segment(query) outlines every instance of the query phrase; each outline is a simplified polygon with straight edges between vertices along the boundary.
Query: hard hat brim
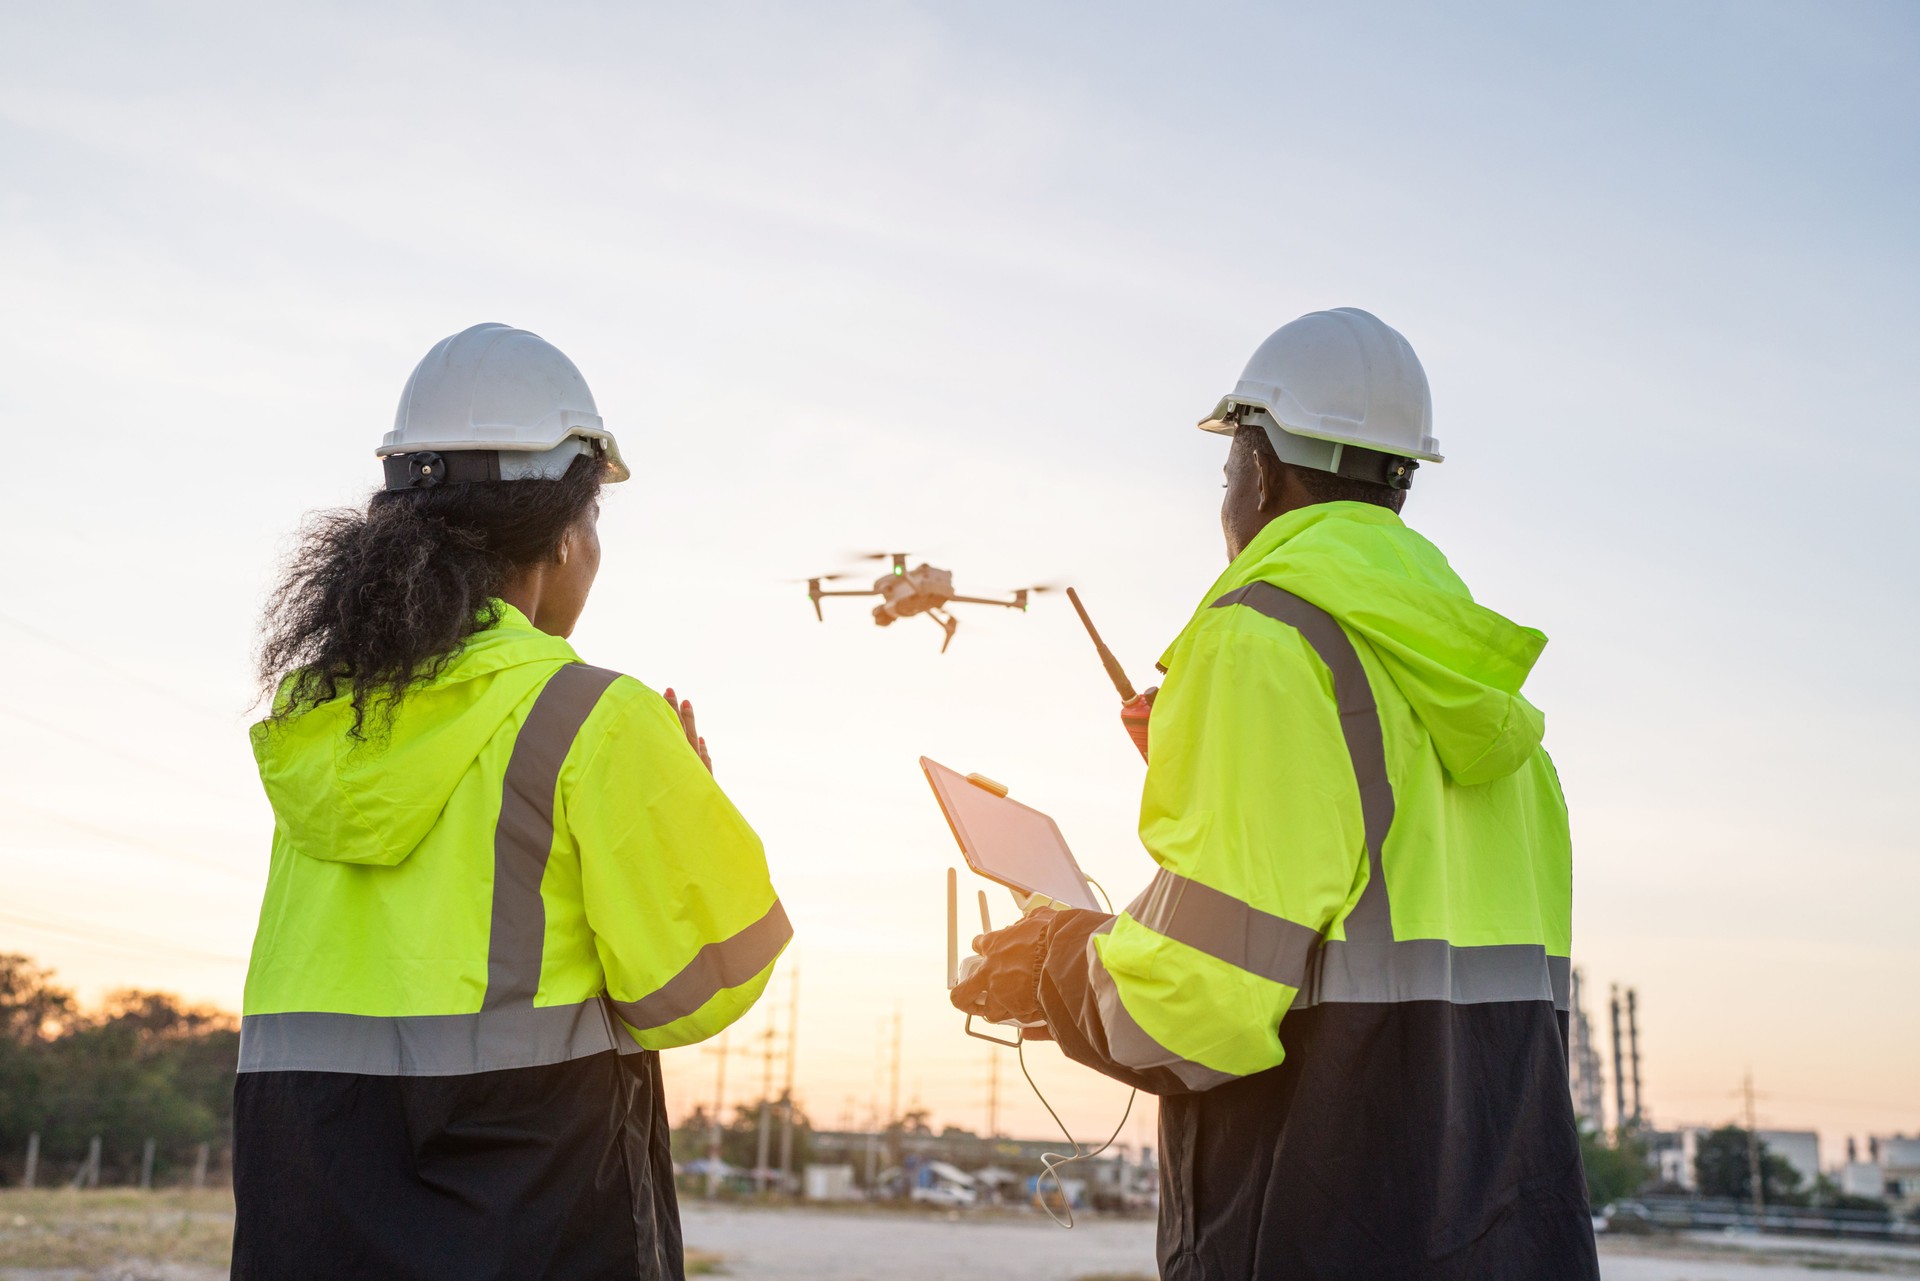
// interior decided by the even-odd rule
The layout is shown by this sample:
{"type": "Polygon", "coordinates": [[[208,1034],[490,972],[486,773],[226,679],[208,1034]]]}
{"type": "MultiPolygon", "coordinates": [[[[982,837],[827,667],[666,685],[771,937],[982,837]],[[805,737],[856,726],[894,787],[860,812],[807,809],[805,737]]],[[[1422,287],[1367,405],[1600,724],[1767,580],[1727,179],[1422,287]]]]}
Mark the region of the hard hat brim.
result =
{"type": "Polygon", "coordinates": [[[1298,421],[1299,414],[1290,412],[1293,406],[1268,404],[1265,398],[1235,393],[1222,398],[1209,416],[1197,423],[1198,429],[1216,434],[1233,435],[1239,426],[1230,420],[1235,410],[1243,407],[1263,411],[1282,430],[1295,436],[1337,444],[1350,445],[1425,462],[1443,462],[1444,456],[1432,449],[1410,449],[1401,443],[1379,440],[1343,420],[1314,419],[1311,423],[1298,421]]]}

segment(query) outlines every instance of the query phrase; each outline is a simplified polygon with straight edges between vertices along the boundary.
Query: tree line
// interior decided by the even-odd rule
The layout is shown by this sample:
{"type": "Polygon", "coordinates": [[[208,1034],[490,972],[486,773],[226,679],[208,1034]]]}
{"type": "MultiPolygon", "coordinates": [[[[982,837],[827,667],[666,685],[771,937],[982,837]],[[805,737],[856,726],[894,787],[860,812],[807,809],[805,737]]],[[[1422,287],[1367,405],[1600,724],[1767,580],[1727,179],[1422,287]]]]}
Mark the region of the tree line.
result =
{"type": "Polygon", "coordinates": [[[133,1183],[139,1179],[145,1144],[154,1141],[154,1182],[178,1182],[190,1175],[202,1143],[224,1155],[231,1140],[231,1103],[238,1046],[238,1020],[224,1011],[185,1004],[176,994],[129,989],[112,992],[96,1007],[86,1008],[46,970],[24,955],[0,953],[0,1183],[17,1184],[23,1176],[30,1136],[39,1135],[37,1183],[43,1187],[74,1176],[96,1136],[101,1141],[100,1182],[133,1183]]]}

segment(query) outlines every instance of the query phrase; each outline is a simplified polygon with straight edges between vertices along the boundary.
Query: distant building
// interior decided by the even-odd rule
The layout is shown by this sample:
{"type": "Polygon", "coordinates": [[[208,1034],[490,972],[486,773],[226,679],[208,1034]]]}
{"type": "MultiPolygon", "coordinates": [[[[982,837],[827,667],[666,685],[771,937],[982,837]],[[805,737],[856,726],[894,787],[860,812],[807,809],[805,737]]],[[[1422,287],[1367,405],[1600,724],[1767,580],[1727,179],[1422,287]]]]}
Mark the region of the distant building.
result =
{"type": "Polygon", "coordinates": [[[1757,1134],[1771,1153],[1785,1159],[1800,1177],[1802,1187],[1810,1188],[1820,1173],[1818,1133],[1810,1130],[1777,1130],[1761,1129],[1757,1134]]]}
{"type": "Polygon", "coordinates": [[[1698,1131],[1645,1129],[1638,1136],[1646,1143],[1649,1162],[1654,1172],[1655,1184],[1692,1190],[1694,1183],[1692,1157],[1694,1148],[1687,1136],[1698,1131]]]}
{"type": "Polygon", "coordinates": [[[1853,1196],[1883,1199],[1887,1196],[1885,1175],[1879,1166],[1870,1162],[1850,1161],[1839,1167],[1836,1181],[1842,1193],[1853,1196]]]}
{"type": "Polygon", "coordinates": [[[1920,1207],[1920,1136],[1872,1136],[1869,1140],[1869,1161],[1880,1170],[1884,1184],[1883,1196],[1898,1209],[1906,1212],[1920,1207]]]}

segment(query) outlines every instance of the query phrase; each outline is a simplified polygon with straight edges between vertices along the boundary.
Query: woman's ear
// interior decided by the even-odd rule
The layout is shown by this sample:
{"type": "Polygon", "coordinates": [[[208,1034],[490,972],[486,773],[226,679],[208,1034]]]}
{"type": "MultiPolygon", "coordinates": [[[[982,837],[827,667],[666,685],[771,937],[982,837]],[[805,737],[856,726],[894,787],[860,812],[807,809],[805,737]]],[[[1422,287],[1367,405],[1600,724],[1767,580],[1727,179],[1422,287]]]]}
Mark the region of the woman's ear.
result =
{"type": "Polygon", "coordinates": [[[574,536],[573,530],[569,529],[563,536],[559,543],[555,559],[556,564],[564,566],[570,558],[574,536]]]}

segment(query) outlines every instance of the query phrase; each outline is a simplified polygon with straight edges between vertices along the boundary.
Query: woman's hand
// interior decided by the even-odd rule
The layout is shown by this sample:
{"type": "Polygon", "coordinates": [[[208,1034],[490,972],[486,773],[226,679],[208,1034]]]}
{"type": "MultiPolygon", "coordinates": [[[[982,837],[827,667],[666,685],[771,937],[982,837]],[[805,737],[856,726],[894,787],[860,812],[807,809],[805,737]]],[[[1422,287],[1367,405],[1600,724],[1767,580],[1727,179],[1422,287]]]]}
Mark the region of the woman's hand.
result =
{"type": "Polygon", "coordinates": [[[705,739],[697,731],[694,709],[690,701],[677,699],[674,690],[670,687],[664,691],[663,696],[668,705],[674,709],[679,718],[688,741],[710,773],[714,769],[705,739]]]}

